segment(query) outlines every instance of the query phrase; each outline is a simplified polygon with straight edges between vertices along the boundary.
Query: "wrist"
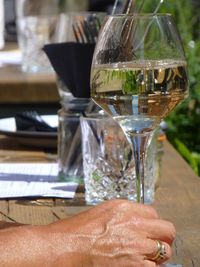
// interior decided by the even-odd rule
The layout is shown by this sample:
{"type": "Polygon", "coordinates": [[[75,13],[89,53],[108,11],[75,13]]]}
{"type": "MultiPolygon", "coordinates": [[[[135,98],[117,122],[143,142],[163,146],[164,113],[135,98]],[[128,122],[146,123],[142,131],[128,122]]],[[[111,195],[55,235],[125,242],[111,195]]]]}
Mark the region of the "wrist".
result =
{"type": "Polygon", "coordinates": [[[71,226],[67,227],[66,220],[63,228],[62,221],[51,225],[47,225],[45,228],[46,236],[48,236],[49,249],[52,253],[53,257],[52,258],[52,267],[64,267],[85,266],[89,267],[92,266],[90,262],[90,257],[88,256],[91,246],[91,241],[88,235],[81,234],[76,231],[76,226],[74,230],[71,226]]]}
{"type": "Polygon", "coordinates": [[[25,266],[28,267],[36,266],[39,267],[43,267],[45,262],[47,267],[52,265],[48,265],[49,258],[47,258],[47,252],[46,248],[47,246],[47,242],[44,238],[43,233],[43,227],[33,226],[21,226],[17,227],[11,227],[4,229],[0,231],[0,244],[1,266],[12,267],[10,266],[21,267],[25,266]],[[9,259],[8,257],[9,254],[9,259]]]}

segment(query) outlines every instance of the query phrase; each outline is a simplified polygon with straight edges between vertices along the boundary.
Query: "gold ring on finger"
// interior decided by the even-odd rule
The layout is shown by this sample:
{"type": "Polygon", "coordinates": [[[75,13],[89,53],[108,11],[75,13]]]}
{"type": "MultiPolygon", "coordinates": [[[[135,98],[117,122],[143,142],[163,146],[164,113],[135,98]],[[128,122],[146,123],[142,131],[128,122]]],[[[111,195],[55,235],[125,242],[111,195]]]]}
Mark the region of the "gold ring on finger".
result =
{"type": "Polygon", "coordinates": [[[160,240],[156,240],[157,244],[157,249],[156,253],[151,259],[152,261],[159,262],[165,260],[167,252],[166,254],[166,251],[165,246],[160,240]]]}

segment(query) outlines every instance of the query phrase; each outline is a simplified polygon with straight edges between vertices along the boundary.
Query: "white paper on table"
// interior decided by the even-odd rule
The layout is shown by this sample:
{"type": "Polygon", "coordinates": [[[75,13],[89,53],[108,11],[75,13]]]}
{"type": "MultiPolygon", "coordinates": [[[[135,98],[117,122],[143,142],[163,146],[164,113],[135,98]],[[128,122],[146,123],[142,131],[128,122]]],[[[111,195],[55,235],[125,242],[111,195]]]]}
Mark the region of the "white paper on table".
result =
{"type": "MultiPolygon", "coordinates": [[[[57,178],[58,172],[58,164],[56,163],[0,163],[0,175],[2,174],[6,175],[7,174],[13,174],[20,175],[21,179],[25,174],[26,178],[26,182],[28,178],[33,179],[34,175],[37,179],[37,181],[44,181],[44,179],[48,181],[53,181],[57,178]]],[[[17,179],[17,175],[16,177],[11,177],[15,180],[17,179]]],[[[0,176],[0,180],[2,179],[0,176]]]]}
{"type": "Polygon", "coordinates": [[[22,54],[20,50],[14,50],[12,51],[0,51],[0,66],[1,66],[8,64],[12,64],[16,65],[21,64],[22,60],[22,54]]]}
{"type": "Polygon", "coordinates": [[[28,197],[39,197],[37,196],[47,197],[73,198],[78,184],[74,182],[61,182],[57,181],[58,167],[57,163],[0,163],[0,198],[28,197]]]}

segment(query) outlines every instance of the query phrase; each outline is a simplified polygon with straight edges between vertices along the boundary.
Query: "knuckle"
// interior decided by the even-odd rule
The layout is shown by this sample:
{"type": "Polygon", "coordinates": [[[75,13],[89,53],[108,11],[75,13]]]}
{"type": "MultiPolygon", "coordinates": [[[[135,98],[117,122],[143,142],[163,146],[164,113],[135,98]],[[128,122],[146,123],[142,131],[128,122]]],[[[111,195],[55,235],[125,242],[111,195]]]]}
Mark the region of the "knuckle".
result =
{"type": "Polygon", "coordinates": [[[121,210],[128,209],[131,207],[131,202],[127,200],[123,199],[114,199],[116,200],[112,200],[114,205],[119,209],[121,210]]]}
{"type": "Polygon", "coordinates": [[[159,216],[157,212],[154,207],[150,206],[146,206],[146,207],[151,215],[156,219],[157,218],[159,218],[159,216]]]}

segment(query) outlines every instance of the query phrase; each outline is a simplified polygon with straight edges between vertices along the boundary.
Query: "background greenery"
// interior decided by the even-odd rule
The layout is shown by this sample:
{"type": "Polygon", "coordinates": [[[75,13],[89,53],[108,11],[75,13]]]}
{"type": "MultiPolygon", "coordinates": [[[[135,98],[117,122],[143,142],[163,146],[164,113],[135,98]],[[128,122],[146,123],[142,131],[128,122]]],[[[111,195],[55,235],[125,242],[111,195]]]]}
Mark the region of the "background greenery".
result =
{"type": "MultiPolygon", "coordinates": [[[[173,16],[179,29],[185,50],[189,68],[190,88],[190,94],[189,98],[176,108],[176,109],[166,120],[168,128],[167,132],[167,136],[169,140],[186,160],[192,167],[196,173],[200,176],[200,16],[200,0],[165,0],[160,8],[160,12],[165,13],[171,13],[173,16]]],[[[152,5],[152,1],[146,1],[147,3],[144,8],[146,12],[152,12],[153,8],[152,5]]],[[[154,4],[158,3],[158,0],[153,2],[154,4]]]]}

